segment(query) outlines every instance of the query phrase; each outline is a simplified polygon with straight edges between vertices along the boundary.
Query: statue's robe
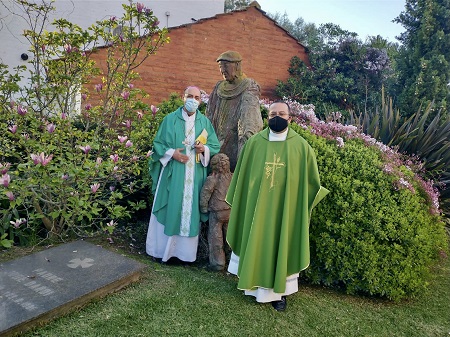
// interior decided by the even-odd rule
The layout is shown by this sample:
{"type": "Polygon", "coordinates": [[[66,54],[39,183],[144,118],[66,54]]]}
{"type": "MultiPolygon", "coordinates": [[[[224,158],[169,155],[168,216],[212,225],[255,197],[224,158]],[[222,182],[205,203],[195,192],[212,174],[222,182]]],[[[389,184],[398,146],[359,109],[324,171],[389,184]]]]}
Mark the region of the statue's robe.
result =
{"type": "Polygon", "coordinates": [[[237,85],[233,85],[225,81],[219,81],[214,88],[209,98],[206,114],[211,121],[216,132],[221,145],[220,152],[226,154],[229,158],[231,171],[234,171],[240,152],[247,139],[261,130],[263,125],[260,109],[259,96],[260,98],[260,88],[255,80],[243,76],[242,80],[237,85]]]}

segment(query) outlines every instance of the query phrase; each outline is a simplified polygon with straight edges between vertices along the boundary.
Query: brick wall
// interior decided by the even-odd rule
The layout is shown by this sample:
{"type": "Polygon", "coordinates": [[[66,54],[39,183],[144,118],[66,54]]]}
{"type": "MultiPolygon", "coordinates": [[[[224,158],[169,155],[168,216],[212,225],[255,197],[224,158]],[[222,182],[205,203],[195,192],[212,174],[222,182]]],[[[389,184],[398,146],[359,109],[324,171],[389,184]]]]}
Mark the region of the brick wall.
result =
{"type": "MultiPolygon", "coordinates": [[[[292,37],[259,9],[252,6],[244,10],[221,14],[214,17],[200,20],[194,23],[169,29],[170,42],[159,49],[156,54],[149,57],[137,70],[143,80],[134,84],[150,93],[150,104],[157,104],[167,98],[171,92],[181,93],[187,85],[197,85],[209,94],[218,80],[222,79],[216,59],[225,50],[236,50],[243,56],[242,69],[247,76],[253,78],[260,84],[262,92],[261,98],[274,98],[277,80],[285,80],[289,77],[288,70],[291,58],[296,55],[305,62],[309,63],[305,47],[292,37]]],[[[100,50],[96,57],[100,63],[105,57],[105,50],[100,50]]]]}

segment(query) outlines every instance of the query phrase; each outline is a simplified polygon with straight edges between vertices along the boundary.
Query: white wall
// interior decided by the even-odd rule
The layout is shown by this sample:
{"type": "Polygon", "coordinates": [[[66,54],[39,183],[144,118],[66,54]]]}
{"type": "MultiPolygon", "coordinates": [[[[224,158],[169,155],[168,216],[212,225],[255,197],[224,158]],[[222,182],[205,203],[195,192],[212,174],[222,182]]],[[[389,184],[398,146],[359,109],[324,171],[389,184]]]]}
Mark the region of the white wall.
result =
{"type": "MultiPolygon", "coordinates": [[[[20,13],[20,7],[15,6],[13,0],[0,0],[0,62],[8,65],[11,69],[16,66],[25,64],[28,62],[21,59],[21,53],[27,53],[30,58],[32,53],[28,52],[29,47],[29,43],[22,35],[24,29],[29,29],[23,17],[23,13],[20,13]]],[[[194,22],[190,18],[198,19],[210,17],[223,12],[224,8],[224,0],[179,0],[175,1],[163,0],[154,0],[150,1],[146,0],[133,1],[140,2],[147,8],[151,8],[160,22],[160,27],[172,27],[194,22]]],[[[50,22],[57,18],[63,18],[84,28],[88,27],[96,21],[108,18],[112,16],[121,16],[123,12],[122,4],[129,4],[128,0],[55,0],[54,5],[56,12],[52,14],[50,22]]],[[[41,1],[35,1],[37,4],[41,1]]]]}

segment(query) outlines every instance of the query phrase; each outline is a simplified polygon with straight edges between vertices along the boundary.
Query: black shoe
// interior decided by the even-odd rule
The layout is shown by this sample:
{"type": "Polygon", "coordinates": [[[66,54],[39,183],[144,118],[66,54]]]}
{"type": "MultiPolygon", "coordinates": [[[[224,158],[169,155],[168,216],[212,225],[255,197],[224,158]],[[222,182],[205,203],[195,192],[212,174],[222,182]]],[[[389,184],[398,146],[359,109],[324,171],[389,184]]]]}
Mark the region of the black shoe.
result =
{"type": "Polygon", "coordinates": [[[190,266],[194,265],[195,261],[193,262],[187,262],[179,259],[175,257],[171,257],[166,261],[161,261],[162,266],[163,265],[178,266],[190,266]]]}
{"type": "Polygon", "coordinates": [[[274,309],[279,312],[284,311],[286,309],[287,303],[286,296],[282,296],[280,301],[272,301],[271,303],[274,309]]]}

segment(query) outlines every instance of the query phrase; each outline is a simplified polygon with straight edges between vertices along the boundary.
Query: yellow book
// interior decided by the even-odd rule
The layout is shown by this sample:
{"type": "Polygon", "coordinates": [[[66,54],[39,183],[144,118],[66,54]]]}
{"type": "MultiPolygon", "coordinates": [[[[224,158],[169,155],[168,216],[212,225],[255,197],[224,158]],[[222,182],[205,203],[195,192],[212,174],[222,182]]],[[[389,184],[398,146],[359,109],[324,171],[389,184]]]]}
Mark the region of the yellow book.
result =
{"type": "MultiPolygon", "coordinates": [[[[203,130],[199,136],[197,138],[195,142],[196,145],[201,144],[199,143],[205,144],[207,143],[207,139],[208,133],[204,128],[203,130]]],[[[200,161],[200,154],[196,154],[196,162],[199,163],[200,161]]]]}

